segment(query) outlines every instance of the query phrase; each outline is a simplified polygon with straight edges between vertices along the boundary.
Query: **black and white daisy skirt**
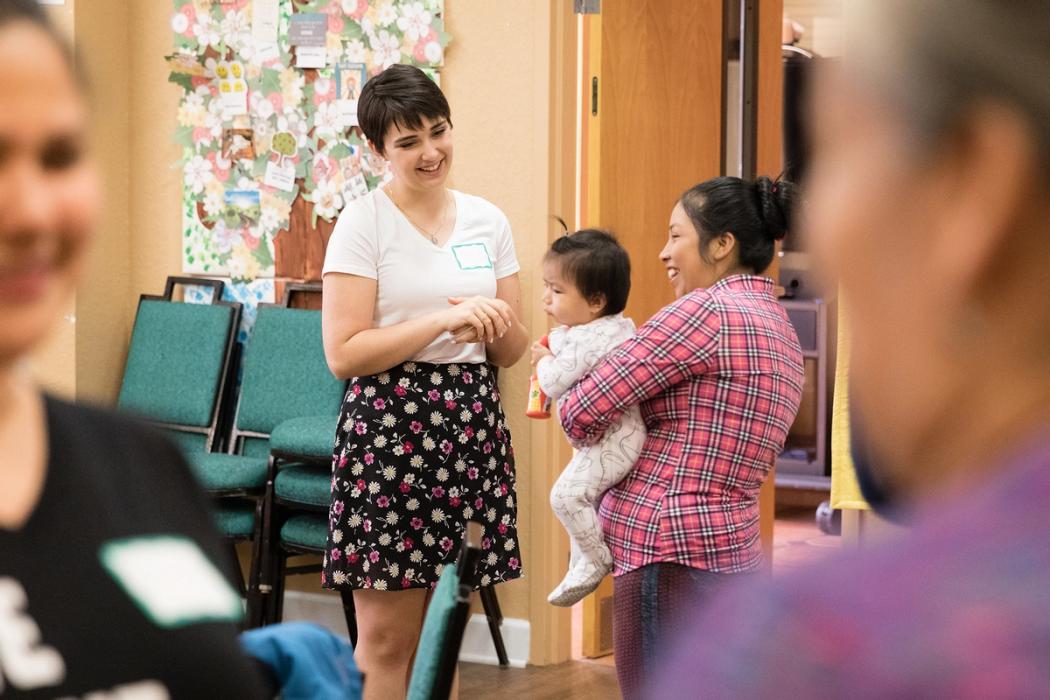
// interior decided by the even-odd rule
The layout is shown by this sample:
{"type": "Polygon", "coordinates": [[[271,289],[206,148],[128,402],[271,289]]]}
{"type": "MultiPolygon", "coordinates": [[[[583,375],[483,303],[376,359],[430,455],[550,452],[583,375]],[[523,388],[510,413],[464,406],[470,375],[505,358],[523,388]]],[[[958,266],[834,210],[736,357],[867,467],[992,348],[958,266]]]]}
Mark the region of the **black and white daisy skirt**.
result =
{"type": "Polygon", "coordinates": [[[435,586],[444,566],[457,558],[467,520],[483,525],[483,552],[477,568],[482,587],[521,577],[522,569],[518,537],[513,449],[492,367],[486,364],[434,364],[409,361],[384,373],[352,379],[342,405],[333,458],[329,532],[322,576],[323,587],[345,590],[366,588],[391,591],[435,586]]]}

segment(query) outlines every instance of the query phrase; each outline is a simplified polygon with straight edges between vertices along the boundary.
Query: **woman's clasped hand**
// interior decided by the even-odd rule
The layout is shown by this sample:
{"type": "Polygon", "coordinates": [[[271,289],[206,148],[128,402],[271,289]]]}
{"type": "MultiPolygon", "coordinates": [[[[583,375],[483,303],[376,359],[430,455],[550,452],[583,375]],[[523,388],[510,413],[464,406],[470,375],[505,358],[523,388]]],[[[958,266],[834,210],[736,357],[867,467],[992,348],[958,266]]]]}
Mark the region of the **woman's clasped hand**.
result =
{"type": "Polygon", "coordinates": [[[453,342],[458,343],[491,343],[501,338],[514,322],[513,312],[509,305],[501,299],[478,296],[467,298],[450,297],[448,302],[452,305],[448,312],[446,329],[451,333],[453,342]]]}

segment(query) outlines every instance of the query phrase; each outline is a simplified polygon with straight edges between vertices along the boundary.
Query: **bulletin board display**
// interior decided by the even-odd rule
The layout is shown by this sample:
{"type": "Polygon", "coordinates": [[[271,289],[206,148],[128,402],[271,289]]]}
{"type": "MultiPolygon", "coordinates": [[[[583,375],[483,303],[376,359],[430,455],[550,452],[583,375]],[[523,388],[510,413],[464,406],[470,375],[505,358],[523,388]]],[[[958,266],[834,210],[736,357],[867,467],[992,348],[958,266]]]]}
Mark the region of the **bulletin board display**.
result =
{"type": "Polygon", "coordinates": [[[444,30],[444,0],[175,0],[171,23],[175,49],[169,57],[170,80],[182,88],[175,139],[182,148],[183,196],[182,207],[183,271],[226,278],[241,284],[285,274],[275,264],[275,241],[327,231],[344,206],[390,178],[384,161],[369,153],[357,123],[357,99],[366,80],[395,63],[416,64],[437,82],[450,36],[444,30]]]}

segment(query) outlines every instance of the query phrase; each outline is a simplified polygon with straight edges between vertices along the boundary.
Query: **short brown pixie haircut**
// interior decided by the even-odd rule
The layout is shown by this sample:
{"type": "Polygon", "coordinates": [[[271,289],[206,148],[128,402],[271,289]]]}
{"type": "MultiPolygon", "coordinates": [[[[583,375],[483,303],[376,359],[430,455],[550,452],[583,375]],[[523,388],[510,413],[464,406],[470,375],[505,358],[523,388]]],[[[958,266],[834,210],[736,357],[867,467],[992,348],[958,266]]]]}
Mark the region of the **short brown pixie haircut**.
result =
{"type": "Polygon", "coordinates": [[[409,129],[422,129],[424,118],[431,120],[445,119],[451,125],[449,104],[438,86],[418,67],[400,64],[394,64],[366,82],[359,99],[358,108],[358,121],[363,133],[379,153],[384,153],[384,138],[391,125],[409,129]]]}

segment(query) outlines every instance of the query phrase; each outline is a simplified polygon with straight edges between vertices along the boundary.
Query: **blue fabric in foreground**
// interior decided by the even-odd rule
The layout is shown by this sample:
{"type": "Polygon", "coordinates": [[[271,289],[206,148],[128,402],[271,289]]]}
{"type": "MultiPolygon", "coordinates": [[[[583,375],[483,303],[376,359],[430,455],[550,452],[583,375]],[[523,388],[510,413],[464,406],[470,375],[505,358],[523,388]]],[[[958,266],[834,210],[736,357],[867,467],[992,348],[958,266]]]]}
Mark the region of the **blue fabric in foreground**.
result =
{"type": "Polygon", "coordinates": [[[250,630],[241,634],[241,645],[247,654],[260,660],[269,667],[281,685],[280,696],[283,700],[354,700],[362,697],[362,677],[355,664],[351,645],[345,640],[317,624],[304,622],[289,622],[250,630]]]}

